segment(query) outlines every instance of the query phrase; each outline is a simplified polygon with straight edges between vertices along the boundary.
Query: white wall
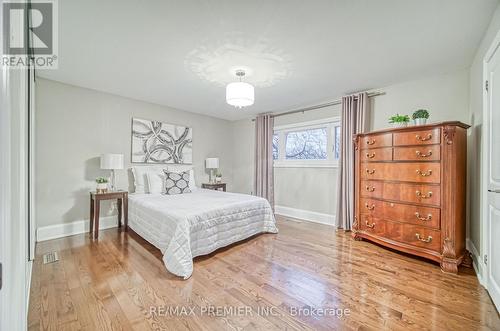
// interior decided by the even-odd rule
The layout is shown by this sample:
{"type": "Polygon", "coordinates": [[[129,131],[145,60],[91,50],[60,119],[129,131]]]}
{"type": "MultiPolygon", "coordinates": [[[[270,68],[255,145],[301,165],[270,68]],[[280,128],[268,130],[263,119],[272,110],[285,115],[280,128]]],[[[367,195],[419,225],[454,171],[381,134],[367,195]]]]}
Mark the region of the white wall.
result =
{"type": "Polygon", "coordinates": [[[255,143],[255,124],[250,120],[247,119],[238,121],[232,122],[233,159],[233,191],[236,192],[248,194],[253,194],[254,163],[255,143]]]}
{"type": "MultiPolygon", "coordinates": [[[[373,90],[386,92],[385,95],[375,97],[370,99],[372,112],[370,118],[370,126],[372,130],[380,129],[389,127],[388,118],[392,115],[397,113],[410,115],[415,109],[424,108],[429,109],[431,122],[454,120],[468,122],[469,86],[469,70],[465,69],[458,72],[442,75],[433,76],[380,88],[373,90]]],[[[336,214],[338,168],[275,168],[275,195],[276,205],[305,210],[313,212],[332,215],[336,214]]],[[[235,176],[234,190],[245,193],[250,193],[252,189],[253,167],[254,157],[253,150],[254,124],[249,120],[236,121],[233,127],[233,139],[235,143],[233,167],[235,176]]],[[[276,118],[275,125],[282,125],[330,117],[339,116],[340,112],[340,105],[276,118]]]]}
{"type": "Polygon", "coordinates": [[[324,214],[335,215],[336,209],[338,168],[294,168],[285,167],[281,168],[275,168],[275,202],[277,206],[281,206],[324,214]]]}
{"type": "MultiPolygon", "coordinates": [[[[221,170],[230,190],[232,185],[232,124],[227,121],[121,97],[39,78],[37,82],[36,151],[36,185],[37,223],[39,227],[89,219],[89,191],[95,189],[94,179],[99,176],[109,176],[109,172],[99,169],[99,156],[103,153],[122,153],[125,157],[125,168],[130,167],[131,141],[131,123],[132,117],[151,119],[193,127],[193,162],[198,186],[209,178],[204,167],[205,157],[219,157],[221,170]]],[[[127,170],[117,171],[117,188],[131,189],[127,170]]],[[[106,204],[101,207],[101,216],[115,214],[110,205],[106,204]]]]}
{"type": "MultiPolygon", "coordinates": [[[[481,199],[486,188],[482,187],[481,182],[482,156],[481,152],[483,129],[483,90],[484,86],[483,79],[483,59],[494,38],[500,30],[500,7],[497,7],[488,29],[478,49],[470,69],[470,110],[469,114],[470,122],[472,126],[469,130],[470,136],[468,141],[469,155],[468,159],[470,204],[469,212],[470,216],[470,236],[471,242],[480,257],[482,255],[484,242],[481,238],[481,226],[483,218],[481,210],[481,199]]],[[[482,263],[474,256],[476,265],[481,267],[482,263]]]]}
{"type": "Polygon", "coordinates": [[[468,114],[469,92],[469,70],[465,69],[460,71],[448,74],[428,77],[421,79],[397,84],[376,89],[378,91],[383,91],[387,94],[371,98],[371,102],[372,112],[370,125],[371,129],[376,130],[389,127],[388,118],[395,113],[411,115],[416,110],[420,108],[428,109],[430,113],[430,122],[436,122],[454,120],[458,120],[467,123],[469,119],[468,114]]]}

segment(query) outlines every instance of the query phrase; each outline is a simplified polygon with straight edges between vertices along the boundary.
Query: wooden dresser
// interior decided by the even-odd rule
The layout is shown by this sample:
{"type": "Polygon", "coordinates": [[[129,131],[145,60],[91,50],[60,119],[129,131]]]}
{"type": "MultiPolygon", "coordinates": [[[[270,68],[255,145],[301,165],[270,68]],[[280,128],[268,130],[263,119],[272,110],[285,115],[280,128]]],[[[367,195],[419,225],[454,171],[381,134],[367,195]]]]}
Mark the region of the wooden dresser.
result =
{"type": "Polygon", "coordinates": [[[354,135],[355,157],[355,220],[353,226],[353,237],[358,240],[366,239],[394,249],[440,262],[443,271],[457,273],[459,264],[471,266],[470,254],[465,249],[466,223],[466,186],[467,130],[469,126],[460,122],[443,122],[429,125],[392,129],[354,135]]]}

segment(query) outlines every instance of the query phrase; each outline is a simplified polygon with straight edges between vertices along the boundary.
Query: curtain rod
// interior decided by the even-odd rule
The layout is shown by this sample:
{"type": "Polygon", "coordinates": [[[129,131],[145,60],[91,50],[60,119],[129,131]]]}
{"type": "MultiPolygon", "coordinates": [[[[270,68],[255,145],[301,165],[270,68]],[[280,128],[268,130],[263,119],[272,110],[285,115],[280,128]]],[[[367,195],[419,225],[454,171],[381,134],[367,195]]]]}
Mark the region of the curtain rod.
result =
{"type": "MultiPolygon", "coordinates": [[[[276,114],[272,114],[270,115],[274,118],[282,116],[289,115],[297,113],[302,113],[306,111],[314,110],[341,104],[342,101],[343,100],[340,99],[326,103],[308,107],[289,111],[281,113],[276,114]]],[[[384,92],[370,92],[372,93],[368,93],[368,98],[387,94],[384,92]]],[[[252,119],[253,122],[256,119],[252,119]]]]}

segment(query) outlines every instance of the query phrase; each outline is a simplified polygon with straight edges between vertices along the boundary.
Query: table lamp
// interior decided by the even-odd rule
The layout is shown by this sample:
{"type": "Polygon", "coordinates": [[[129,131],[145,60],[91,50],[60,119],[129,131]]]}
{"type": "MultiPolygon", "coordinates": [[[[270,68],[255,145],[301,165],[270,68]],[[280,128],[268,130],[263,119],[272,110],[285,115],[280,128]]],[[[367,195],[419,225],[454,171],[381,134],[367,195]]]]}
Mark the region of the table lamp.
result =
{"type": "Polygon", "coordinates": [[[206,164],[206,169],[210,169],[210,183],[214,183],[213,178],[214,178],[213,171],[214,173],[214,169],[218,169],[219,167],[219,158],[207,158],[205,162],[206,164]]]}
{"type": "Polygon", "coordinates": [[[122,169],[123,169],[124,165],[123,154],[102,154],[100,158],[100,168],[103,169],[107,169],[111,170],[111,191],[115,191],[115,170],[122,169]]]}

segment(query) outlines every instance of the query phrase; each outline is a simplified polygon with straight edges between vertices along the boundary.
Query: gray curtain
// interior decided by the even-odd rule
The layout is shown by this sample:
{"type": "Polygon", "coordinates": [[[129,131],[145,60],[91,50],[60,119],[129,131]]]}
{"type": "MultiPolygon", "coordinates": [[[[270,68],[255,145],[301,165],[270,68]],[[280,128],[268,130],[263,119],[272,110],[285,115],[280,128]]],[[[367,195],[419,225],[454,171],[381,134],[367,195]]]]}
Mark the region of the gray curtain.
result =
{"type": "Polygon", "coordinates": [[[272,144],[274,119],[271,115],[258,115],[255,124],[256,129],[255,152],[255,167],[254,186],[256,195],[267,199],[274,210],[274,188],[273,167],[272,144]]]}
{"type": "Polygon", "coordinates": [[[366,131],[368,124],[368,97],[367,93],[360,93],[356,95],[344,96],[342,99],[341,122],[341,136],[338,183],[338,195],[336,219],[336,226],[341,229],[350,230],[354,220],[355,193],[354,188],[355,179],[354,166],[354,155],[353,135],[357,133],[361,133],[366,131]]]}

